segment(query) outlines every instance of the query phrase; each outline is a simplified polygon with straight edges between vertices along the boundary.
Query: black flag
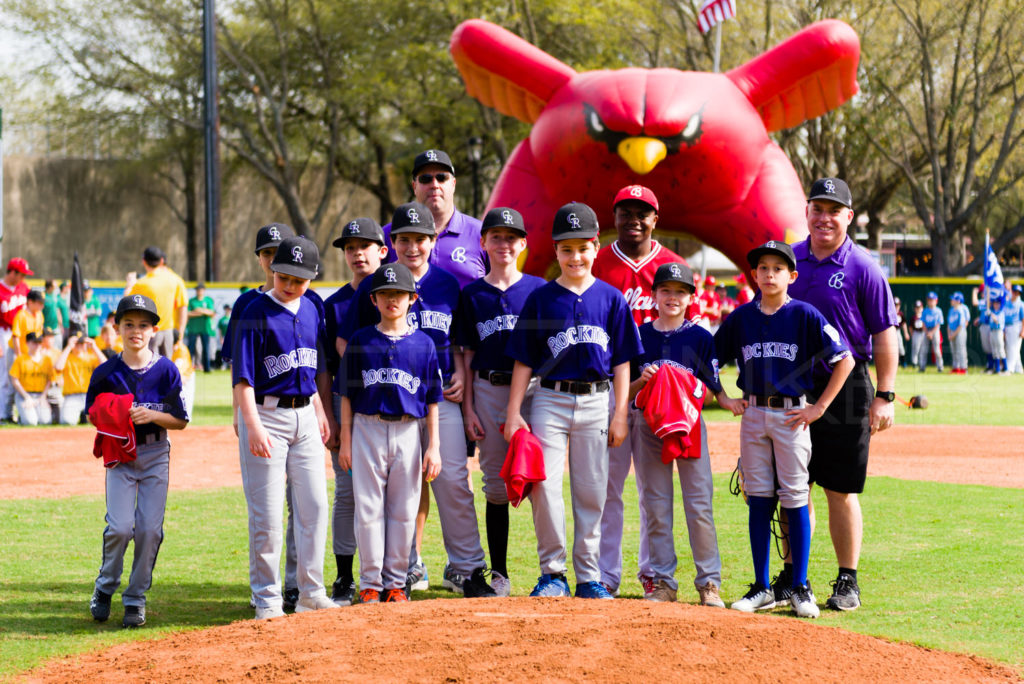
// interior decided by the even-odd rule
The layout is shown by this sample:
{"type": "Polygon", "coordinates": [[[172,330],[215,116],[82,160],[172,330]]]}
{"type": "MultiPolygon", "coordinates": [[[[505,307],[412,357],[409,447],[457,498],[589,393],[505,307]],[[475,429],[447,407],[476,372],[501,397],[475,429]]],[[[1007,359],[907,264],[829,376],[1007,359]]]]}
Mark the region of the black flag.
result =
{"type": "Polygon", "coordinates": [[[77,252],[77,250],[74,254],[73,266],[71,278],[71,287],[69,303],[69,314],[70,320],[69,331],[69,335],[73,335],[80,331],[85,333],[87,329],[84,313],[84,288],[82,274],[77,252]]]}

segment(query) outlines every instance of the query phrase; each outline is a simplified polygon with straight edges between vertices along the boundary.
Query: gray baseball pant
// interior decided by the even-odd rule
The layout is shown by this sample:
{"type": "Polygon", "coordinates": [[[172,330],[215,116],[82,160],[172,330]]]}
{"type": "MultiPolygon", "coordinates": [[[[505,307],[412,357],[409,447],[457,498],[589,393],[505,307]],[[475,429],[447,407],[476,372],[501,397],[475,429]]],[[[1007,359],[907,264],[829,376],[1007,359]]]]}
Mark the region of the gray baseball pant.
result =
{"type": "Polygon", "coordinates": [[[994,330],[990,328],[989,331],[989,343],[992,355],[994,359],[1001,360],[1006,358],[1006,350],[1004,336],[1004,330],[994,330]]]}
{"type": "MultiPolygon", "coordinates": [[[[338,449],[331,450],[332,466],[335,478],[335,490],[333,506],[332,533],[332,552],[337,555],[355,555],[357,548],[357,543],[355,535],[355,503],[353,493],[353,480],[352,469],[342,470],[338,463],[338,449]]],[[[341,395],[333,394],[333,408],[336,421],[340,424],[341,395]]]]}
{"type": "Polygon", "coordinates": [[[1018,323],[1006,326],[1005,330],[1007,370],[1012,373],[1020,373],[1024,372],[1024,366],[1022,366],[1021,353],[1022,340],[1020,336],[1021,330],[1021,324],[1018,323]]]}
{"type": "Polygon", "coordinates": [[[941,347],[940,331],[936,327],[930,340],[927,338],[926,333],[921,345],[919,361],[919,369],[924,370],[928,364],[931,354],[935,354],[935,362],[937,369],[941,371],[943,368],[943,363],[941,347]]]}
{"type": "Polygon", "coordinates": [[[965,327],[960,329],[956,337],[952,337],[950,340],[951,353],[952,357],[951,366],[955,369],[966,369],[968,365],[967,350],[967,329],[965,327]]]}
{"type": "Polygon", "coordinates": [[[8,346],[12,333],[10,328],[0,329],[0,343],[2,351],[0,355],[0,388],[0,419],[10,420],[13,416],[14,399],[15,391],[10,379],[9,372],[15,358],[14,350],[8,346]]]}
{"type": "MultiPolygon", "coordinates": [[[[485,437],[478,442],[479,456],[479,464],[482,472],[483,490],[487,502],[494,504],[505,504],[509,502],[504,480],[500,475],[509,447],[501,427],[506,420],[508,399],[510,391],[510,386],[496,386],[476,376],[473,381],[474,410],[484,428],[485,437]]],[[[536,378],[532,378],[522,404],[521,415],[528,416],[536,386],[536,378]]]]}
{"type": "Polygon", "coordinates": [[[740,465],[746,493],[750,496],[769,498],[777,496],[783,508],[798,508],[808,504],[809,486],[808,465],[811,453],[810,430],[801,428],[794,431],[784,422],[787,418],[785,409],[774,409],[749,406],[744,413],[741,424],[740,465]]]}

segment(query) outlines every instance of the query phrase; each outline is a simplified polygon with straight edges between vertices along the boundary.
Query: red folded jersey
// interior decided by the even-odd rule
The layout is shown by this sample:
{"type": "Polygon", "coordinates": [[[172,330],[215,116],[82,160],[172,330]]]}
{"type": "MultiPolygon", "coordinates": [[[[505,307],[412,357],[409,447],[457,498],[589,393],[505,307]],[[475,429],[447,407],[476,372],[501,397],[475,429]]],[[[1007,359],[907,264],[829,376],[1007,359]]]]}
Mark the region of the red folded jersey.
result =
{"type": "Polygon", "coordinates": [[[505,482],[507,495],[511,504],[517,508],[532,490],[533,483],[544,481],[546,477],[542,447],[538,438],[531,431],[521,427],[513,436],[500,474],[505,482]]]}
{"type": "Polygon", "coordinates": [[[667,363],[662,363],[657,371],[635,398],[634,403],[643,413],[645,420],[655,435],[663,440],[661,456],[663,463],[668,463],[677,458],[701,458],[701,425],[700,420],[706,389],[703,383],[687,370],[667,363]]]}
{"type": "Polygon", "coordinates": [[[134,401],[133,394],[117,394],[106,392],[98,395],[89,410],[90,420],[97,429],[97,433],[94,443],[93,453],[95,457],[103,459],[104,467],[112,468],[123,462],[135,461],[136,457],[136,442],[134,425],[128,413],[134,401]]]}

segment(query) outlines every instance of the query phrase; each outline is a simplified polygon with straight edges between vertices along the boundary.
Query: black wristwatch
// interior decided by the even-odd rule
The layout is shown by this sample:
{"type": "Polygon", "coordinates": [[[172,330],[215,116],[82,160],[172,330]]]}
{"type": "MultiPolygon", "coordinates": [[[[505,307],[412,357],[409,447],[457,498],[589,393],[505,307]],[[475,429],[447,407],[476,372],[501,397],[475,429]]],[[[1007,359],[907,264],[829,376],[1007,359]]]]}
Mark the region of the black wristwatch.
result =
{"type": "Polygon", "coordinates": [[[888,402],[893,403],[896,397],[895,392],[891,391],[882,391],[880,390],[875,392],[875,397],[883,399],[888,402]]]}

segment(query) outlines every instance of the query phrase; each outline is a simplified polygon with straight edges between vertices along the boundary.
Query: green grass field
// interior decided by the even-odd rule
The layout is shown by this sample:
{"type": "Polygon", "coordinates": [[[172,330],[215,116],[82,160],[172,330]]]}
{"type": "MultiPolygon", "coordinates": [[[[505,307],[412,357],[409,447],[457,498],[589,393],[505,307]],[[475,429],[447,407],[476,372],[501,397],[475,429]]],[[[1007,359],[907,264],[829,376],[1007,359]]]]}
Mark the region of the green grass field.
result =
{"type": "MultiPolygon", "coordinates": [[[[104,509],[103,496],[45,500],[0,501],[0,678],[8,679],[48,659],[182,630],[202,628],[248,618],[246,512],[241,489],[170,493],[163,544],[149,600],[147,628],[131,632],[120,630],[119,596],[112,620],[102,626],[89,618],[87,603],[99,561],[104,509]]],[[[818,623],[941,649],[973,653],[1007,663],[1024,675],[1024,594],[1020,590],[1019,558],[1024,557],[1024,490],[902,481],[888,478],[871,478],[862,502],[866,521],[865,542],[860,570],[864,607],[851,614],[824,612],[818,623]]],[[[974,383],[1000,402],[984,413],[984,424],[1016,424],[1023,384],[1017,378],[957,377],[932,373],[901,376],[898,388],[901,395],[925,393],[933,403],[926,412],[897,408],[900,422],[956,423],[973,414],[955,406],[959,390],[974,383]]],[[[742,595],[751,576],[744,504],[727,492],[727,475],[716,476],[716,520],[723,563],[723,596],[728,603],[742,595]]],[[[535,545],[528,504],[512,512],[509,566],[516,596],[528,593],[537,575],[535,545]]],[[[810,576],[820,604],[827,597],[835,569],[827,529],[827,511],[819,491],[818,526],[813,540],[810,576]]],[[[230,415],[226,373],[198,377],[196,424],[227,423],[230,415]]],[[[677,497],[676,522],[681,600],[696,602],[681,504],[677,497]]],[[[624,577],[635,575],[638,528],[635,486],[627,482],[624,577]]],[[[436,514],[429,519],[424,548],[432,583],[438,587],[444,560],[436,514]]],[[[624,580],[623,598],[640,598],[639,584],[624,580]]],[[[335,575],[328,545],[327,581],[335,575]]],[[[441,589],[416,596],[452,597],[441,589]]],[[[483,521],[483,498],[478,496],[479,518],[483,521]]]]}

